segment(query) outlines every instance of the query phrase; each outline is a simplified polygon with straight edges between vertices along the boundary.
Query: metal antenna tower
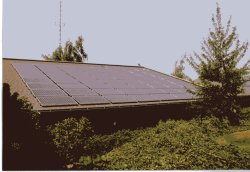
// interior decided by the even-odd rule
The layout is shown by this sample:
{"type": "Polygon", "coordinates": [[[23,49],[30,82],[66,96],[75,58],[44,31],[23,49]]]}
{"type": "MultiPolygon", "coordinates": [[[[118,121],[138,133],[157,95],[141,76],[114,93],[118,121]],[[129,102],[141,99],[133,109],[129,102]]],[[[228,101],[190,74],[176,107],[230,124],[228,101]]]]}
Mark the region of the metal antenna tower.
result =
{"type": "Polygon", "coordinates": [[[60,9],[59,22],[59,47],[61,47],[61,43],[62,29],[62,1],[60,0],[60,9]]]}
{"type": "Polygon", "coordinates": [[[59,23],[55,22],[55,25],[58,26],[59,34],[59,47],[61,47],[62,39],[62,27],[66,26],[65,25],[65,23],[62,23],[62,0],[60,0],[59,3],[59,22],[57,22],[59,23]]]}

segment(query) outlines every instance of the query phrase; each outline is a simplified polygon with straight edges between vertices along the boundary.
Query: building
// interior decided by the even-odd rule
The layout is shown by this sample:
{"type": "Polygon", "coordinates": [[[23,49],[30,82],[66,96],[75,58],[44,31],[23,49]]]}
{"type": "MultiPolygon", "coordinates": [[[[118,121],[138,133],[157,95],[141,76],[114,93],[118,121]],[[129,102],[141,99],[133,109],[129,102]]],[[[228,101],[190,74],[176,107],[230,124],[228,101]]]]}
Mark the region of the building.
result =
{"type": "MultiPolygon", "coordinates": [[[[136,128],[142,126],[148,126],[157,123],[160,119],[175,118],[190,118],[189,114],[185,111],[185,107],[188,106],[191,101],[195,101],[193,95],[187,92],[187,89],[196,89],[193,85],[187,81],[171,76],[140,66],[109,65],[103,64],[77,63],[13,59],[4,58],[3,61],[3,82],[10,85],[11,92],[17,92],[22,96],[26,97],[33,106],[34,111],[41,113],[42,120],[46,123],[54,122],[67,117],[72,116],[78,117],[85,116],[95,125],[97,130],[106,131],[123,128],[136,128]]],[[[250,95],[250,81],[246,86],[246,95],[250,95]]]]}

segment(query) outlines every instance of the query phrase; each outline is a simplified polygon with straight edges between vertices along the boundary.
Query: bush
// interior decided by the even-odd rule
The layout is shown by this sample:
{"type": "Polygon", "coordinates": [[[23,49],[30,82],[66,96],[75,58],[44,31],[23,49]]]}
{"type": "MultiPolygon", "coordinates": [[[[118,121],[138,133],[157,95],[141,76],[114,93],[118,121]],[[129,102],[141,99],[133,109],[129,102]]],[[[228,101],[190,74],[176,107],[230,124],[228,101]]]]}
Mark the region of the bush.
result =
{"type": "Polygon", "coordinates": [[[245,152],[237,147],[232,145],[226,146],[218,145],[215,141],[214,137],[217,129],[213,129],[213,125],[202,124],[194,120],[188,122],[184,121],[175,121],[171,120],[166,122],[161,122],[154,128],[142,129],[139,135],[130,142],[126,143],[119,147],[114,149],[103,157],[103,160],[106,161],[106,169],[115,170],[173,170],[177,169],[179,170],[186,169],[184,170],[211,169],[250,169],[250,152],[245,152]],[[213,132],[208,132],[212,130],[213,132]]]}
{"type": "Polygon", "coordinates": [[[93,136],[93,131],[89,121],[85,118],[83,117],[78,120],[74,118],[69,118],[65,119],[62,121],[50,126],[48,126],[48,131],[51,138],[52,143],[55,148],[55,150],[58,154],[64,160],[66,165],[67,164],[72,163],[78,161],[81,155],[85,154],[89,154],[89,150],[87,146],[86,147],[89,138],[92,134],[93,136]]]}
{"type": "Polygon", "coordinates": [[[102,155],[106,153],[107,153],[113,149],[118,147],[125,143],[132,141],[134,137],[135,137],[137,133],[136,131],[125,130],[121,130],[109,135],[94,135],[90,137],[88,141],[86,146],[88,149],[89,154],[88,155],[84,155],[79,159],[79,163],[76,163],[75,166],[76,169],[81,169],[88,170],[92,169],[97,170],[102,170],[106,168],[106,162],[102,159],[102,155]]]}

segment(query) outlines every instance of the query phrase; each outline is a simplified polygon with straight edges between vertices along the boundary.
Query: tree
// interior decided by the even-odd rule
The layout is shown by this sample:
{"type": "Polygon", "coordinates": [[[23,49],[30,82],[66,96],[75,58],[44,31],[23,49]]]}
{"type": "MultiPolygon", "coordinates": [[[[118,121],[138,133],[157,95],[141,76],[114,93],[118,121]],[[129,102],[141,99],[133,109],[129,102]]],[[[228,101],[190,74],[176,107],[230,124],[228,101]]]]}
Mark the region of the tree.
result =
{"type": "Polygon", "coordinates": [[[22,170],[33,169],[34,165],[38,165],[36,156],[38,153],[40,157],[42,155],[37,151],[33,151],[34,148],[38,148],[41,149],[41,146],[37,144],[37,135],[38,131],[36,131],[40,128],[39,119],[39,114],[32,110],[32,105],[23,97],[20,98],[17,92],[11,94],[9,84],[5,83],[3,85],[3,170],[22,170]]]}
{"type": "Polygon", "coordinates": [[[48,55],[42,55],[42,57],[46,60],[63,61],[83,62],[86,60],[87,60],[87,55],[84,50],[83,45],[83,40],[82,36],[79,36],[77,40],[75,42],[75,46],[71,41],[67,41],[65,45],[64,50],[60,45],[52,54],[52,56],[48,55]]]}
{"type": "Polygon", "coordinates": [[[250,62],[249,59],[242,67],[238,67],[239,63],[244,56],[247,50],[248,46],[248,42],[240,42],[236,33],[236,27],[231,27],[231,16],[228,21],[225,29],[222,25],[221,13],[219,5],[217,3],[216,15],[212,15],[213,30],[210,28],[208,38],[204,40],[201,46],[201,54],[196,53],[192,56],[186,56],[187,60],[192,67],[198,74],[200,82],[200,86],[197,86],[194,94],[201,99],[199,99],[198,104],[203,111],[203,115],[209,115],[213,114],[221,119],[225,117],[229,119],[231,123],[238,123],[240,109],[237,102],[237,95],[243,92],[243,85],[246,81],[245,76],[248,74],[249,70],[248,66],[250,62]]]}
{"type": "Polygon", "coordinates": [[[185,68],[184,66],[185,60],[182,58],[179,62],[179,65],[177,60],[176,62],[175,65],[175,67],[174,71],[171,75],[175,76],[179,78],[187,80],[192,81],[190,77],[187,76],[184,72],[185,68]]]}

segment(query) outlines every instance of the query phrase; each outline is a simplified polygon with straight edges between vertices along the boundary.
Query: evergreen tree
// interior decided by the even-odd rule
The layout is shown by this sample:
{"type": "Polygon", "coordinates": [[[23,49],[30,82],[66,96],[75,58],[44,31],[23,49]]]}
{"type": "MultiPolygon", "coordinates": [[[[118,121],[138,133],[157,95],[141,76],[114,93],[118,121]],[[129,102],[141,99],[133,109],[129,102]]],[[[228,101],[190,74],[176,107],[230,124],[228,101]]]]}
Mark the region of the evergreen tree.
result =
{"type": "Polygon", "coordinates": [[[198,74],[200,82],[200,86],[197,86],[197,90],[193,93],[200,98],[198,102],[202,110],[202,115],[214,115],[222,119],[225,117],[228,118],[231,123],[237,123],[239,119],[240,109],[237,102],[237,95],[243,92],[243,86],[246,81],[246,75],[250,72],[248,67],[250,60],[247,61],[242,67],[238,67],[239,62],[241,61],[245,54],[247,50],[248,46],[248,42],[240,42],[236,33],[236,27],[231,27],[231,16],[228,21],[225,29],[222,25],[221,13],[220,8],[217,3],[216,15],[212,15],[213,30],[211,29],[209,30],[209,34],[207,39],[202,42],[200,54],[196,53],[192,56],[186,57],[188,62],[195,70],[198,74]]]}
{"type": "Polygon", "coordinates": [[[87,60],[87,55],[84,50],[83,45],[83,40],[82,36],[79,36],[77,40],[75,42],[75,46],[71,41],[67,41],[64,48],[63,49],[60,45],[52,54],[52,56],[48,55],[42,55],[42,57],[46,60],[63,61],[83,62],[86,60],[87,60]]]}

